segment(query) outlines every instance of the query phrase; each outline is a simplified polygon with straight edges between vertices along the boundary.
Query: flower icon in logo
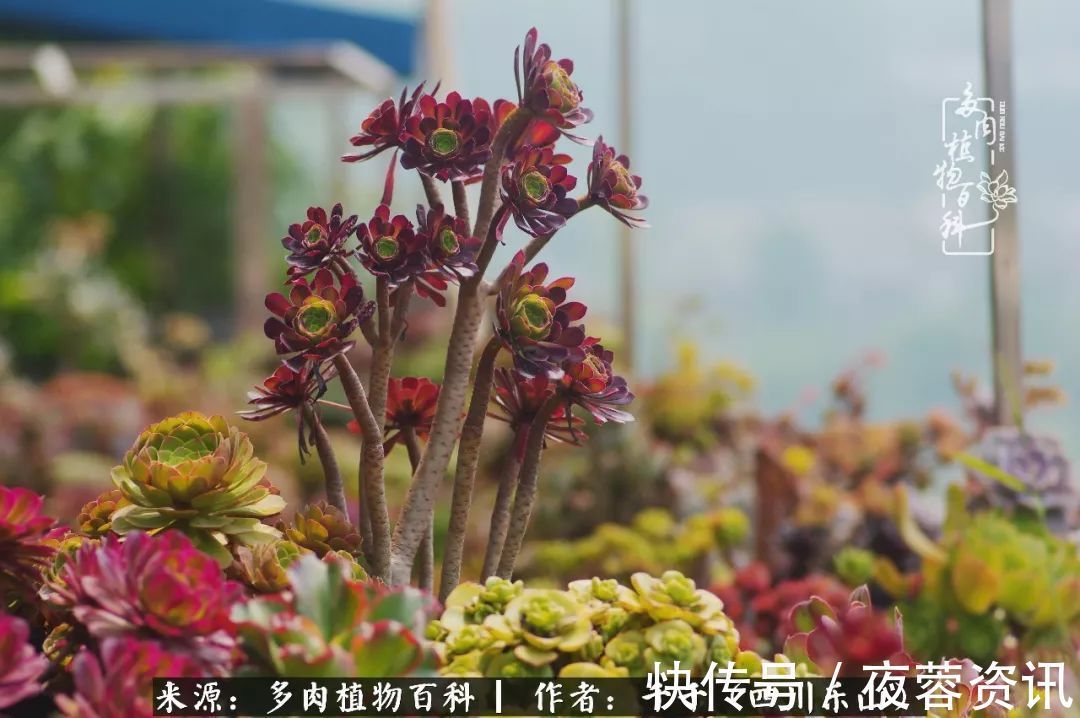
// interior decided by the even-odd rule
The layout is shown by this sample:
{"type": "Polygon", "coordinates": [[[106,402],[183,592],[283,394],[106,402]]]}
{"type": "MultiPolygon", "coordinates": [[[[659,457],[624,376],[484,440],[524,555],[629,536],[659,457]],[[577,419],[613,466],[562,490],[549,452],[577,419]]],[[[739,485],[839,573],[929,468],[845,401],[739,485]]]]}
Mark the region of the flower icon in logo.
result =
{"type": "Polygon", "coordinates": [[[982,171],[980,182],[976,185],[980,193],[981,200],[992,205],[997,211],[1002,211],[1010,204],[1017,203],[1016,190],[1008,184],[1008,173],[1003,169],[993,180],[988,173],[982,171]]]}

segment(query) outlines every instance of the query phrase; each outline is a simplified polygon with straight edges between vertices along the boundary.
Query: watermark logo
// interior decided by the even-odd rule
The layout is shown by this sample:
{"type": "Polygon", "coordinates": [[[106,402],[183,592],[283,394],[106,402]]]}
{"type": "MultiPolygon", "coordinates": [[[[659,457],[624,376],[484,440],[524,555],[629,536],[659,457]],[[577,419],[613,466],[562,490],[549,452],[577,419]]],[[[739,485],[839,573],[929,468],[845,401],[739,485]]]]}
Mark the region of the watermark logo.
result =
{"type": "Polygon", "coordinates": [[[941,140],[946,157],[934,170],[933,175],[941,192],[942,220],[939,230],[942,238],[942,252],[947,255],[972,256],[988,256],[994,253],[995,233],[994,225],[1010,205],[1017,202],[1016,190],[1010,185],[1007,171],[996,168],[998,155],[1006,151],[1006,106],[990,97],[974,97],[972,83],[968,82],[961,97],[946,97],[941,104],[941,140]],[[988,171],[979,171],[976,181],[977,160],[972,148],[987,149],[988,171]],[[982,232],[970,232],[984,227],[989,228],[989,245],[980,245],[978,239],[986,235],[982,232]],[[975,192],[979,201],[969,206],[969,201],[975,192]]]}

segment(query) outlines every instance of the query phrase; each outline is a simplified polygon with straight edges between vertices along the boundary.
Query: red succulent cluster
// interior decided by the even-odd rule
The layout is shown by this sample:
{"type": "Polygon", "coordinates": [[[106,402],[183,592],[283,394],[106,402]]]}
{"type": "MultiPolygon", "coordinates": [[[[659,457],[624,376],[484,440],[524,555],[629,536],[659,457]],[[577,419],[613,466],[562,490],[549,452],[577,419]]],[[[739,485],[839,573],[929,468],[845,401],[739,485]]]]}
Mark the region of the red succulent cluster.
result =
{"type": "Polygon", "coordinates": [[[326,210],[320,207],[310,207],[307,212],[307,219],[303,222],[290,225],[287,236],[282,239],[282,244],[289,252],[286,261],[288,265],[287,274],[291,280],[306,276],[321,268],[334,265],[337,261],[345,259],[351,252],[346,245],[347,241],[356,229],[357,215],[351,215],[344,219],[342,204],[336,203],[328,216],[326,210]]]}
{"type": "Polygon", "coordinates": [[[48,667],[48,661],[29,644],[29,626],[24,620],[0,611],[0,709],[5,709],[42,691],[42,685],[38,680],[48,667]]]}
{"type": "Polygon", "coordinates": [[[293,281],[288,297],[276,292],[266,295],[265,306],[275,315],[265,322],[264,331],[275,343],[275,347],[279,355],[291,355],[286,363],[296,371],[309,362],[317,363],[349,350],[356,343],[348,339],[360,324],[374,313],[374,303],[364,301],[364,292],[353,273],[345,273],[339,277],[325,267],[317,272],[312,282],[302,277],[293,281]]]}
{"type": "Polygon", "coordinates": [[[242,418],[253,421],[261,421],[291,410],[296,412],[298,432],[298,444],[302,461],[309,452],[310,441],[306,431],[307,423],[303,417],[303,407],[315,404],[326,392],[326,381],[335,375],[336,371],[332,364],[308,362],[295,369],[286,364],[280,365],[271,376],[249,393],[249,402],[254,408],[238,412],[242,418]]]}
{"type": "Polygon", "coordinates": [[[478,176],[484,164],[491,156],[491,143],[494,133],[494,118],[489,103],[481,97],[473,100],[464,99],[458,92],[450,92],[444,101],[439,101],[432,95],[424,95],[417,101],[412,115],[406,118],[400,140],[402,150],[401,165],[406,169],[414,169],[443,181],[452,180],[468,180],[478,176]]]}
{"type": "Polygon", "coordinates": [[[424,238],[429,262],[429,274],[433,272],[449,280],[460,280],[473,276],[477,270],[476,259],[481,243],[479,239],[470,235],[469,228],[464,220],[446,213],[442,205],[431,209],[426,209],[421,205],[417,206],[417,233],[424,238]]]}
{"type": "Polygon", "coordinates": [[[206,674],[197,663],[182,655],[171,653],[155,642],[126,637],[106,639],[100,645],[100,659],[85,648],[72,660],[71,669],[74,683],[72,695],[57,695],[56,704],[62,715],[69,718],[149,718],[155,714],[152,694],[153,678],[163,676],[178,678],[199,678],[206,674]]]}
{"type": "Polygon", "coordinates": [[[839,663],[842,675],[858,674],[866,665],[880,665],[887,660],[894,665],[905,667],[912,665],[912,659],[904,650],[902,623],[898,608],[892,620],[884,613],[874,611],[867,588],[863,585],[852,593],[847,604],[836,609],[818,596],[795,606],[791,614],[792,623],[800,632],[789,637],[784,650],[785,655],[808,658],[825,675],[831,675],[839,663]]]}
{"type": "Polygon", "coordinates": [[[567,277],[557,279],[545,284],[548,274],[548,266],[544,263],[537,264],[528,271],[524,271],[525,255],[520,251],[512,261],[497,298],[495,331],[513,356],[515,367],[526,377],[549,372],[554,378],[562,375],[562,363],[584,358],[585,333],[581,325],[571,325],[584,317],[587,309],[583,303],[567,301],[567,290],[573,286],[575,279],[567,277]]]}
{"type": "Polygon", "coordinates": [[[42,497],[28,489],[0,486],[0,602],[0,606],[6,605],[8,594],[23,598],[34,593],[42,569],[49,563],[55,552],[48,539],[55,521],[41,513],[42,497]]]}
{"type": "Polygon", "coordinates": [[[641,177],[630,173],[630,159],[625,155],[617,155],[614,148],[604,143],[601,136],[594,144],[592,160],[588,169],[589,196],[592,201],[629,226],[634,227],[648,227],[647,223],[641,218],[626,213],[648,208],[648,198],[638,193],[642,182],[641,177]]]}
{"type": "Polygon", "coordinates": [[[569,402],[580,406],[591,414],[596,423],[601,424],[611,421],[621,423],[633,421],[633,415],[617,407],[628,405],[634,397],[624,378],[615,374],[612,367],[613,352],[606,350],[595,337],[584,341],[584,356],[567,359],[563,365],[562,383],[569,402]]]}
{"type": "Polygon", "coordinates": [[[350,142],[353,146],[371,148],[357,154],[345,155],[342,159],[348,162],[367,160],[390,148],[401,146],[401,138],[406,130],[406,121],[412,116],[414,108],[423,88],[422,82],[407,99],[407,87],[403,88],[400,98],[396,103],[392,98],[386,100],[362,121],[359,133],[350,138],[350,142]]]}
{"type": "Polygon", "coordinates": [[[515,68],[520,64],[520,73],[516,73],[520,104],[543,116],[545,120],[562,130],[569,129],[588,122],[592,119],[592,112],[581,106],[583,95],[580,89],[571,78],[575,66],[570,59],[553,60],[550,47],[545,43],[537,44],[538,36],[536,28],[531,28],[525,37],[524,47],[515,50],[515,68]]]}
{"type": "MultiPolygon", "coordinates": [[[[390,378],[388,386],[387,396],[384,451],[389,452],[392,447],[404,440],[401,434],[403,429],[412,429],[420,439],[426,439],[433,423],[440,390],[440,386],[424,377],[390,378]]],[[[354,433],[361,433],[358,424],[355,420],[349,422],[348,429],[354,433]]]]}
{"type": "Polygon", "coordinates": [[[503,167],[501,179],[503,203],[510,208],[519,229],[533,236],[551,233],[562,227],[568,218],[578,210],[577,201],[566,196],[576,185],[577,180],[567,172],[566,165],[571,161],[569,155],[557,154],[550,147],[524,147],[514,162],[503,167]]]}
{"type": "Polygon", "coordinates": [[[232,604],[241,598],[243,591],[241,584],[226,580],[217,562],[208,555],[198,550],[183,533],[168,530],[152,536],[137,530],[122,538],[109,534],[99,543],[84,543],[65,563],[56,576],[49,578],[41,594],[50,605],[68,614],[71,621],[80,625],[96,640],[134,636],[152,638],[171,653],[187,657],[209,672],[225,671],[231,664],[235,642],[229,614],[232,604]]]}
{"type": "Polygon", "coordinates": [[[816,596],[833,606],[846,604],[850,592],[848,588],[831,576],[823,574],[811,574],[801,578],[774,583],[769,570],[763,563],[753,562],[737,571],[731,584],[710,589],[723,600],[729,617],[737,623],[741,648],[767,654],[780,652],[787,637],[796,631],[791,621],[791,610],[810,596],[816,596]]]}
{"type": "MultiPolygon", "coordinates": [[[[514,433],[514,449],[519,460],[523,458],[526,447],[529,428],[545,402],[556,393],[560,385],[546,374],[540,374],[534,377],[524,376],[515,370],[499,368],[494,375],[494,402],[496,409],[488,414],[492,418],[509,423],[514,433]]],[[[568,412],[566,406],[560,406],[552,414],[545,428],[545,441],[578,443],[586,436],[577,429],[585,422],[568,412]]]]}

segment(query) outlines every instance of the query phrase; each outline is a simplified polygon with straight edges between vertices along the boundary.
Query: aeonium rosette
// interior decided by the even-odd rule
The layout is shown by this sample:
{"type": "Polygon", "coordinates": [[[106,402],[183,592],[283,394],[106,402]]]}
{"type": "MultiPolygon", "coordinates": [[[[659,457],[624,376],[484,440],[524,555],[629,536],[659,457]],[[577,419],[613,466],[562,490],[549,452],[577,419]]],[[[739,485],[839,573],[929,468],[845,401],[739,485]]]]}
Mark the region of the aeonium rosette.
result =
{"type": "Polygon", "coordinates": [[[426,209],[421,205],[417,206],[417,233],[424,238],[431,269],[449,280],[461,280],[472,276],[477,272],[476,258],[481,245],[479,238],[471,236],[465,221],[447,213],[442,206],[426,209]]]}
{"type": "Polygon", "coordinates": [[[195,662],[183,655],[171,652],[156,642],[129,637],[104,639],[99,647],[100,658],[84,647],[73,659],[70,672],[73,679],[73,693],[56,696],[57,707],[65,718],[150,718],[155,714],[152,698],[153,678],[163,676],[182,678],[201,678],[206,672],[195,662]]]}
{"type": "Polygon", "coordinates": [[[567,302],[567,290],[574,285],[574,278],[564,277],[545,283],[549,270],[545,263],[538,263],[528,271],[524,271],[525,255],[519,251],[508,268],[509,274],[504,278],[497,298],[495,332],[513,355],[515,367],[526,377],[546,372],[557,378],[562,372],[560,365],[569,360],[583,358],[585,334],[583,327],[571,323],[580,320],[586,313],[586,306],[579,302],[567,302]]]}
{"type": "Polygon", "coordinates": [[[408,97],[407,87],[403,88],[400,98],[396,103],[392,98],[386,99],[362,121],[360,131],[349,140],[353,146],[370,148],[359,153],[342,156],[343,161],[352,162],[365,160],[375,156],[388,149],[401,146],[401,138],[406,128],[406,122],[412,115],[417,100],[420,96],[424,86],[422,82],[408,97]]]}
{"type": "Polygon", "coordinates": [[[350,272],[339,277],[324,267],[318,271],[310,284],[306,278],[296,279],[291,286],[288,297],[277,292],[266,295],[265,306],[275,315],[265,322],[264,333],[275,342],[275,347],[279,355],[291,355],[286,362],[297,371],[304,363],[323,360],[348,351],[356,344],[349,339],[361,322],[366,321],[374,313],[374,303],[364,301],[364,292],[356,277],[350,272]]]}
{"type": "Polygon", "coordinates": [[[287,275],[292,279],[305,276],[323,267],[332,267],[337,263],[344,260],[351,252],[347,247],[347,241],[356,228],[357,216],[343,217],[343,209],[341,203],[336,203],[328,216],[326,210],[320,207],[310,207],[307,212],[307,219],[303,222],[290,225],[287,236],[282,239],[282,244],[289,252],[286,261],[288,265],[287,275]]]}
{"type": "Polygon", "coordinates": [[[634,397],[624,378],[615,374],[612,368],[613,352],[606,350],[595,337],[585,340],[584,356],[564,361],[562,383],[569,403],[578,405],[590,413],[595,421],[600,424],[611,421],[621,423],[633,421],[633,415],[619,408],[630,403],[634,397]]]}
{"type": "Polygon", "coordinates": [[[307,363],[295,370],[287,364],[282,364],[260,386],[256,386],[248,395],[249,402],[254,408],[238,412],[242,418],[252,421],[261,421],[288,411],[294,411],[296,416],[300,457],[302,462],[310,450],[310,438],[307,432],[308,424],[304,417],[304,407],[312,406],[325,394],[327,380],[336,375],[336,370],[330,362],[321,364],[307,363]]]}
{"type": "Polygon", "coordinates": [[[536,44],[539,36],[535,27],[527,33],[523,47],[515,51],[515,67],[520,61],[521,71],[516,76],[520,104],[537,113],[561,131],[589,122],[594,115],[591,111],[581,106],[583,95],[579,87],[571,78],[574,68],[573,62],[568,59],[553,60],[550,47],[545,43],[536,44]]]}
{"type": "Polygon", "coordinates": [[[233,560],[227,549],[228,544],[257,545],[280,537],[276,530],[262,523],[261,519],[279,513],[286,504],[263,479],[267,465],[254,456],[250,439],[219,416],[210,417],[194,412],[187,412],[152,425],[142,432],[121,463],[112,470],[113,483],[130,503],[112,513],[112,531],[124,535],[139,529],[156,531],[172,527],[185,532],[199,548],[213,556],[224,566],[233,560]]]}
{"type": "Polygon", "coordinates": [[[527,147],[522,149],[516,161],[503,167],[501,179],[503,203],[510,208],[519,229],[533,236],[551,233],[564,225],[567,218],[578,210],[577,201],[566,196],[576,185],[576,178],[568,174],[566,167],[570,160],[569,155],[557,154],[549,147],[527,147]]]}
{"type": "Polygon", "coordinates": [[[416,233],[414,226],[404,215],[396,215],[391,218],[389,204],[380,204],[369,223],[359,225],[357,233],[359,244],[359,257],[364,266],[373,276],[385,278],[390,284],[395,286],[422,275],[428,268],[426,238],[416,233]]]}
{"type": "MultiPolygon", "coordinates": [[[[546,373],[531,377],[525,376],[514,370],[499,367],[495,372],[493,380],[495,394],[493,400],[495,408],[487,415],[509,424],[514,433],[514,451],[519,460],[523,458],[531,425],[545,403],[560,386],[559,382],[550,378],[546,373]]],[[[570,414],[566,406],[559,406],[551,415],[545,428],[544,441],[578,443],[586,436],[577,430],[585,421],[570,414]]]]}
{"type": "Polygon", "coordinates": [[[217,563],[195,547],[187,537],[176,531],[165,531],[154,536],[136,530],[123,539],[111,535],[93,543],[84,543],[71,555],[42,589],[42,598],[53,607],[66,613],[68,622],[77,624],[95,639],[138,637],[152,639],[171,652],[194,661],[205,672],[221,676],[231,667],[235,645],[234,628],[229,618],[230,607],[242,597],[242,586],[226,579],[217,563]]]}
{"type": "Polygon", "coordinates": [[[648,198],[638,193],[642,183],[641,176],[630,174],[630,159],[625,155],[617,155],[614,148],[604,143],[602,137],[594,143],[592,159],[588,169],[589,198],[592,202],[603,208],[628,226],[640,228],[649,227],[644,219],[627,213],[648,208],[648,198]]]}
{"type": "Polygon", "coordinates": [[[0,600],[4,600],[0,606],[8,606],[9,596],[25,598],[27,593],[32,595],[41,573],[53,557],[55,550],[48,539],[55,521],[41,513],[43,497],[25,488],[0,486],[0,600]]]}
{"type": "Polygon", "coordinates": [[[489,103],[481,97],[473,100],[464,99],[458,92],[451,92],[441,103],[432,95],[424,95],[417,100],[413,114],[406,119],[400,142],[402,149],[401,164],[404,169],[414,169],[443,181],[452,180],[468,180],[479,175],[482,168],[491,155],[491,142],[493,137],[494,119],[489,103]]]}

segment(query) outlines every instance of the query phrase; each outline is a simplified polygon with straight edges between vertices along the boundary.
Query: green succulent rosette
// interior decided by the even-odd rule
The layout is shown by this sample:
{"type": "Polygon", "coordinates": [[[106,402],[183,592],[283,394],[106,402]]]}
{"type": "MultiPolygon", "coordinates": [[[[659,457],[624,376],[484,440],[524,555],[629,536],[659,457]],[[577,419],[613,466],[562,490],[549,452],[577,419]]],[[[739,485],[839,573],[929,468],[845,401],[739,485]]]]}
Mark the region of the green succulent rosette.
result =
{"type": "Polygon", "coordinates": [[[550,663],[557,659],[560,653],[573,653],[584,649],[593,637],[592,625],[585,607],[570,592],[547,589],[527,589],[507,604],[504,613],[487,617],[483,623],[496,638],[510,644],[517,644],[513,654],[520,660],[531,665],[540,666],[550,663]]]}
{"type": "Polygon", "coordinates": [[[706,639],[684,620],[677,619],[660,622],[644,630],[644,662],[650,669],[659,664],[663,671],[674,669],[676,661],[684,669],[696,670],[703,666],[707,653],[706,639]]]}
{"type": "Polygon", "coordinates": [[[666,571],[658,578],[642,573],[635,573],[630,579],[646,612],[657,621],[682,620],[705,635],[716,635],[734,631],[733,624],[723,611],[723,603],[719,597],[705,590],[697,588],[695,582],[677,571],[666,571]]]}
{"type": "Polygon", "coordinates": [[[254,546],[278,540],[282,534],[260,520],[280,512],[285,507],[285,500],[272,492],[268,484],[262,481],[266,468],[265,463],[254,457],[250,439],[219,416],[210,417],[194,412],[187,412],[153,424],[142,433],[112,473],[113,483],[130,504],[112,512],[112,530],[122,535],[138,529],[153,532],[173,527],[187,534],[198,548],[213,556],[224,568],[234,560],[227,547],[234,545],[254,546]]]}
{"type": "Polygon", "coordinates": [[[275,593],[286,589],[289,585],[287,569],[306,551],[287,539],[275,542],[263,544],[253,547],[239,546],[234,549],[235,559],[227,571],[231,577],[242,582],[255,592],[262,594],[275,593]]]}

